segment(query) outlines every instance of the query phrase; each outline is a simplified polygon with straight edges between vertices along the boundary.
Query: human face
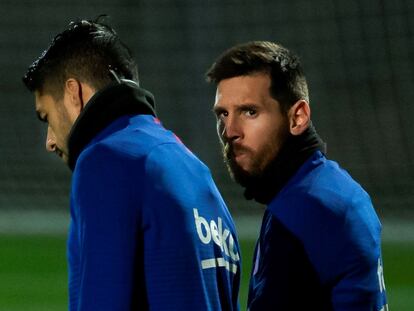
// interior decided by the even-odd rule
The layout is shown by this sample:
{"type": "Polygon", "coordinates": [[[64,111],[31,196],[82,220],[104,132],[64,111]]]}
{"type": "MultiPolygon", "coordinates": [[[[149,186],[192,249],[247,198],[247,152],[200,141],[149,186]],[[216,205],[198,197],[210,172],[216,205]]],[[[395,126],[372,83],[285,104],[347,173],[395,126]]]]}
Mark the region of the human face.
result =
{"type": "Polygon", "coordinates": [[[217,130],[223,150],[223,155],[231,176],[243,186],[253,177],[260,176],[279,152],[289,132],[289,124],[287,116],[282,113],[280,105],[270,94],[271,81],[269,75],[264,73],[259,73],[250,75],[233,77],[220,81],[217,88],[214,110],[217,121],[217,130]]]}
{"type": "Polygon", "coordinates": [[[40,94],[39,92],[35,92],[36,112],[40,120],[48,124],[46,143],[46,150],[50,152],[54,152],[66,163],[68,163],[68,146],[67,142],[69,133],[73,124],[73,120],[70,117],[65,104],[66,96],[59,100],[55,100],[50,94],[40,94]]]}

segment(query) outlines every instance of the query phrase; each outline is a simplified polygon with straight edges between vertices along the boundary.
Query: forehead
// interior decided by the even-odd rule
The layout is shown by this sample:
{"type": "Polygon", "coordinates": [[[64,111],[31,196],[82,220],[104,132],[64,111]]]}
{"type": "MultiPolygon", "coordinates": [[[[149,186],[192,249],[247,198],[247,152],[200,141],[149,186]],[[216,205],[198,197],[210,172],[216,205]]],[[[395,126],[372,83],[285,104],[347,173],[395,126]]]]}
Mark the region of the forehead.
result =
{"type": "Polygon", "coordinates": [[[230,78],[220,81],[217,87],[215,106],[219,106],[224,105],[240,103],[265,103],[267,100],[272,99],[270,93],[271,80],[268,74],[259,73],[257,74],[249,75],[230,78]]]}

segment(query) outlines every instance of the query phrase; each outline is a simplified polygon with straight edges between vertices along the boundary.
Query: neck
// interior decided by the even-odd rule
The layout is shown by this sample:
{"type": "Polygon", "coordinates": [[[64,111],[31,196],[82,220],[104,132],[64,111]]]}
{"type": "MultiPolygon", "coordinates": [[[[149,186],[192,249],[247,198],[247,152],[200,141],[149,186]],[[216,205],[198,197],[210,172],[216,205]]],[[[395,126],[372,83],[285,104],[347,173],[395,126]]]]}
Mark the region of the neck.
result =
{"type": "Polygon", "coordinates": [[[312,124],[311,124],[305,132],[297,136],[290,135],[285,142],[282,148],[274,160],[270,162],[267,167],[261,175],[251,179],[245,189],[245,194],[246,199],[255,199],[258,203],[267,204],[276,196],[289,180],[307,160],[312,154],[318,150],[326,154],[326,145],[319,136],[312,124]]]}

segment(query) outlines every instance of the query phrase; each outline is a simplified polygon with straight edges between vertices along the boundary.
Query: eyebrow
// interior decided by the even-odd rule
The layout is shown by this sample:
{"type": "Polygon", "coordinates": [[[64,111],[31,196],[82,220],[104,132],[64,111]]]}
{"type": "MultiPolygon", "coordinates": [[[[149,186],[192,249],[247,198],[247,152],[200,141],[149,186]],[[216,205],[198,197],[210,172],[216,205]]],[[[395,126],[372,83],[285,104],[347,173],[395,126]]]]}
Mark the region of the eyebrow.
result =
{"type": "Polygon", "coordinates": [[[236,107],[240,110],[253,109],[259,109],[260,107],[261,106],[255,103],[244,103],[239,105],[236,107]]]}
{"type": "MultiPolygon", "coordinates": [[[[243,103],[234,106],[236,110],[243,111],[241,110],[252,109],[260,109],[260,105],[259,105],[255,103],[243,103]]],[[[214,106],[212,110],[215,113],[224,111],[228,110],[224,107],[220,106],[214,106]]]]}
{"type": "Polygon", "coordinates": [[[215,114],[216,114],[220,112],[225,111],[225,109],[223,107],[219,106],[214,106],[211,111],[215,114]]]}

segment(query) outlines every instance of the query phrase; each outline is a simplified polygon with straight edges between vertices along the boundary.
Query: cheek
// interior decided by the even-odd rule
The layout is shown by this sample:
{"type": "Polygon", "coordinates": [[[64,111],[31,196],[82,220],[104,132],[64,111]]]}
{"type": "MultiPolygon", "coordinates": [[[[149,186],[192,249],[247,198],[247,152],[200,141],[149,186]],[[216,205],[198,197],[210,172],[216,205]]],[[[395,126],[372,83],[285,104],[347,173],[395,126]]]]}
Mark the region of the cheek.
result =
{"type": "Polygon", "coordinates": [[[249,129],[247,130],[249,131],[245,131],[245,133],[249,141],[250,146],[254,149],[261,149],[265,146],[268,145],[273,138],[271,137],[274,137],[275,131],[272,126],[271,127],[269,123],[263,122],[252,122],[249,127],[244,127],[249,129]]]}
{"type": "Polygon", "coordinates": [[[252,165],[257,169],[255,170],[261,171],[265,170],[269,163],[273,161],[277,156],[280,152],[281,142],[279,138],[275,136],[267,136],[267,137],[257,142],[257,147],[254,154],[252,158],[252,165]]]}
{"type": "Polygon", "coordinates": [[[48,118],[48,131],[52,133],[53,133],[54,136],[56,136],[56,126],[58,122],[54,119],[52,115],[49,115],[48,118]]]}
{"type": "Polygon", "coordinates": [[[276,127],[274,123],[267,123],[263,126],[256,128],[254,132],[254,137],[251,138],[252,143],[251,147],[263,156],[270,158],[274,158],[279,151],[282,144],[286,136],[286,132],[287,130],[285,124],[283,123],[276,127]]]}
{"type": "Polygon", "coordinates": [[[65,115],[61,114],[53,114],[49,120],[49,124],[53,131],[60,148],[62,148],[65,143],[68,133],[69,135],[70,127],[71,127],[69,122],[65,115]]]}

